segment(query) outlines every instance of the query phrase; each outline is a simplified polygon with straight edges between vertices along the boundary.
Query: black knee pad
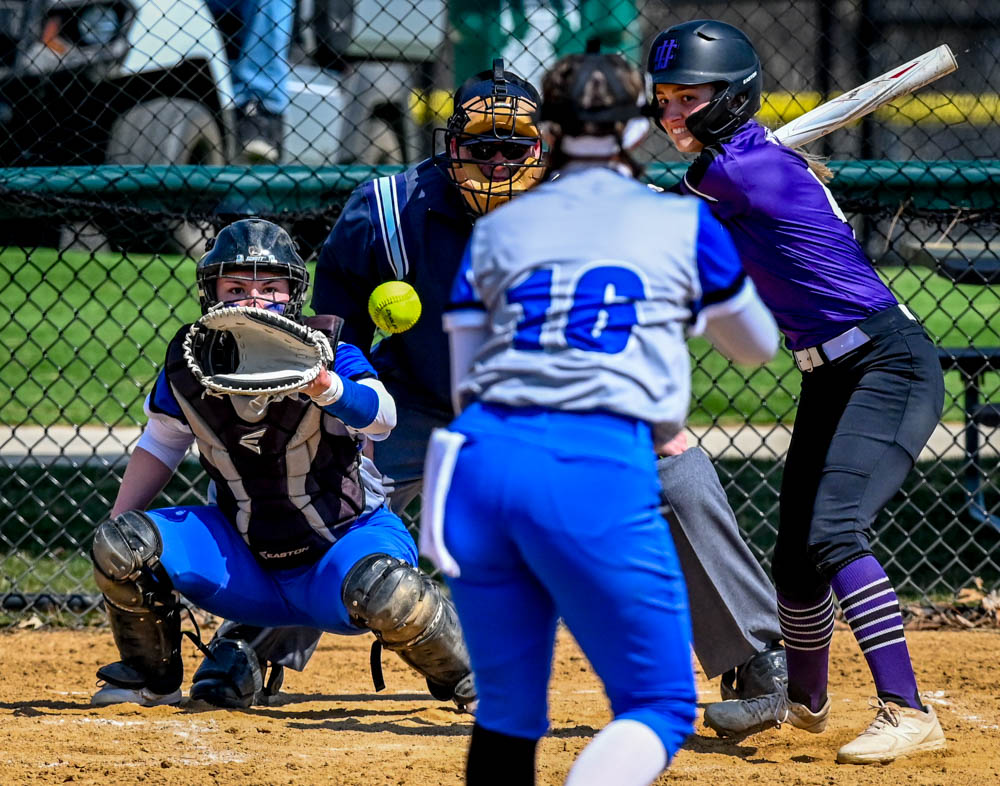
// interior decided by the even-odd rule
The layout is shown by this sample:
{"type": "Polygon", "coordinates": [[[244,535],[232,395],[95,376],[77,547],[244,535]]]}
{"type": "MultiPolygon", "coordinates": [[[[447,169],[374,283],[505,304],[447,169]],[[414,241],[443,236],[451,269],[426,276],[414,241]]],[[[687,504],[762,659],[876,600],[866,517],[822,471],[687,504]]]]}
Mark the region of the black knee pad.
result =
{"type": "Polygon", "coordinates": [[[162,538],[157,527],[145,513],[138,511],[127,511],[102,523],[96,528],[91,553],[95,567],[109,579],[116,582],[135,580],[140,574],[143,567],[151,567],[158,563],[163,549],[162,538]]]}
{"type": "Polygon", "coordinates": [[[103,668],[97,675],[110,683],[124,687],[137,687],[131,682],[139,682],[157,693],[168,694],[179,688],[183,677],[183,666],[180,649],[181,633],[179,605],[156,605],[152,608],[139,611],[125,610],[110,602],[106,605],[108,617],[114,639],[122,661],[103,668]]]}
{"type": "Polygon", "coordinates": [[[145,595],[152,593],[165,599],[170,596],[172,586],[161,569],[157,580],[150,578],[150,571],[158,569],[163,547],[162,539],[157,527],[147,515],[138,511],[128,511],[100,524],[96,529],[91,550],[95,581],[110,603],[124,610],[140,612],[150,608],[145,595]]]}
{"type": "Polygon", "coordinates": [[[383,554],[375,554],[361,560],[349,571],[342,584],[342,599],[353,621],[358,625],[376,632],[387,646],[408,641],[416,637],[426,628],[437,612],[437,592],[431,581],[412,566],[396,558],[383,554]]]}
{"type": "Polygon", "coordinates": [[[257,701],[263,689],[263,673],[253,648],[241,639],[215,639],[207,646],[211,656],[204,659],[193,677],[190,692],[190,699],[205,701],[215,706],[230,708],[249,708],[257,701]]]}
{"type": "Polygon", "coordinates": [[[360,560],[346,575],[342,589],[342,597],[352,619],[358,625],[372,630],[385,648],[393,651],[427,679],[429,688],[436,698],[451,698],[462,706],[469,706],[475,701],[476,693],[467,651],[454,606],[435,582],[411,565],[385,554],[375,554],[360,560]]]}
{"type": "Polygon", "coordinates": [[[158,561],[162,552],[162,539],[156,526],[146,514],[138,511],[128,511],[100,524],[96,530],[91,551],[95,580],[104,595],[111,629],[122,660],[103,669],[99,676],[112,684],[132,688],[131,682],[138,681],[158,693],[171,693],[179,687],[184,673],[180,653],[180,607],[174,596],[172,584],[158,561]]]}

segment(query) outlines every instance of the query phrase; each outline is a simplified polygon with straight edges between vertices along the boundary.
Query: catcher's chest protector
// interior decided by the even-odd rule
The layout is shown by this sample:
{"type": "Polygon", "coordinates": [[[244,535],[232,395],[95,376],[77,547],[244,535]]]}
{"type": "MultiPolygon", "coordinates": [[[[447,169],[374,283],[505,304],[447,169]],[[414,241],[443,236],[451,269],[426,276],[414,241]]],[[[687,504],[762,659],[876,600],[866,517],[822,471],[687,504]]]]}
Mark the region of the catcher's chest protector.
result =
{"type": "MultiPolygon", "coordinates": [[[[340,420],[324,412],[304,395],[293,395],[270,403],[260,416],[250,415],[246,397],[209,395],[188,368],[181,346],[189,326],[184,326],[172,340],[167,351],[166,378],[198,442],[201,463],[217,485],[217,503],[263,565],[276,569],[308,564],[318,559],[364,510],[364,491],[361,483],[359,444],[340,420]]],[[[336,330],[331,337],[335,347],[336,330]]]]}

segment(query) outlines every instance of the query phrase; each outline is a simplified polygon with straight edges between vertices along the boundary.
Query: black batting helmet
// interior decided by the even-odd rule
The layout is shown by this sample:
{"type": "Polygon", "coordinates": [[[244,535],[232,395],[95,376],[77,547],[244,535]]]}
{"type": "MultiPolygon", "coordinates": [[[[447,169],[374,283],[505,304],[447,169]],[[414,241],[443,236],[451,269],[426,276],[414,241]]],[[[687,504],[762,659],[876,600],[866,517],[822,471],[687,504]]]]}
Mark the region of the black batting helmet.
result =
{"type": "Polygon", "coordinates": [[[717,91],[707,106],[687,118],[687,128],[695,138],[706,145],[729,138],[760,109],[762,78],[759,56],[747,36],[735,26],[713,20],[696,20],[674,26],[658,34],[651,46],[647,60],[647,69],[654,84],[698,85],[711,83],[717,86],[717,91]]]}
{"type": "Polygon", "coordinates": [[[298,253],[296,245],[285,230],[272,222],[257,218],[251,218],[235,222],[224,227],[215,238],[209,241],[207,253],[199,260],[196,269],[196,278],[202,312],[206,313],[219,302],[216,293],[216,283],[220,277],[253,279],[264,278],[280,278],[289,280],[290,297],[282,313],[292,319],[300,318],[308,287],[309,275],[305,263],[298,253]]]}

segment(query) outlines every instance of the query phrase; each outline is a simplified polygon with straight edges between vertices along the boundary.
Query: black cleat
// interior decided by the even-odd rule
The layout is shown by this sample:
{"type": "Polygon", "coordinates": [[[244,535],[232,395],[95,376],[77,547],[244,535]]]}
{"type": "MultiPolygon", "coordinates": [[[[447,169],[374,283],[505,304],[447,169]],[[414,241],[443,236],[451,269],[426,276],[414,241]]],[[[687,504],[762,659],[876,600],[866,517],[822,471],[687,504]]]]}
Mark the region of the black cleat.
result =
{"type": "Polygon", "coordinates": [[[261,701],[264,685],[263,674],[254,650],[245,641],[238,639],[215,639],[208,646],[210,657],[205,658],[194,675],[189,693],[189,699],[204,701],[217,707],[230,708],[247,708],[261,701]]]}
{"type": "Polygon", "coordinates": [[[787,671],[785,649],[779,645],[760,652],[753,656],[743,664],[723,674],[720,689],[722,700],[745,700],[778,692],[785,693],[787,684],[787,671]]]}

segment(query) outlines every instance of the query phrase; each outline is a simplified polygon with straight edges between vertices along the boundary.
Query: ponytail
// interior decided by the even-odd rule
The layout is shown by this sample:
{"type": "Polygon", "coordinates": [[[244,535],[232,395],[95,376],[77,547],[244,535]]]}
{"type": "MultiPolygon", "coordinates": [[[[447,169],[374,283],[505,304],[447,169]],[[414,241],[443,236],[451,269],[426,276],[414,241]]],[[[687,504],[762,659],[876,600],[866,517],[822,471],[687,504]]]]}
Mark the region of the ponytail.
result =
{"type": "Polygon", "coordinates": [[[834,175],[833,171],[827,166],[825,157],[804,150],[789,148],[805,161],[809,168],[817,177],[822,183],[827,184],[833,179],[834,175]]]}

